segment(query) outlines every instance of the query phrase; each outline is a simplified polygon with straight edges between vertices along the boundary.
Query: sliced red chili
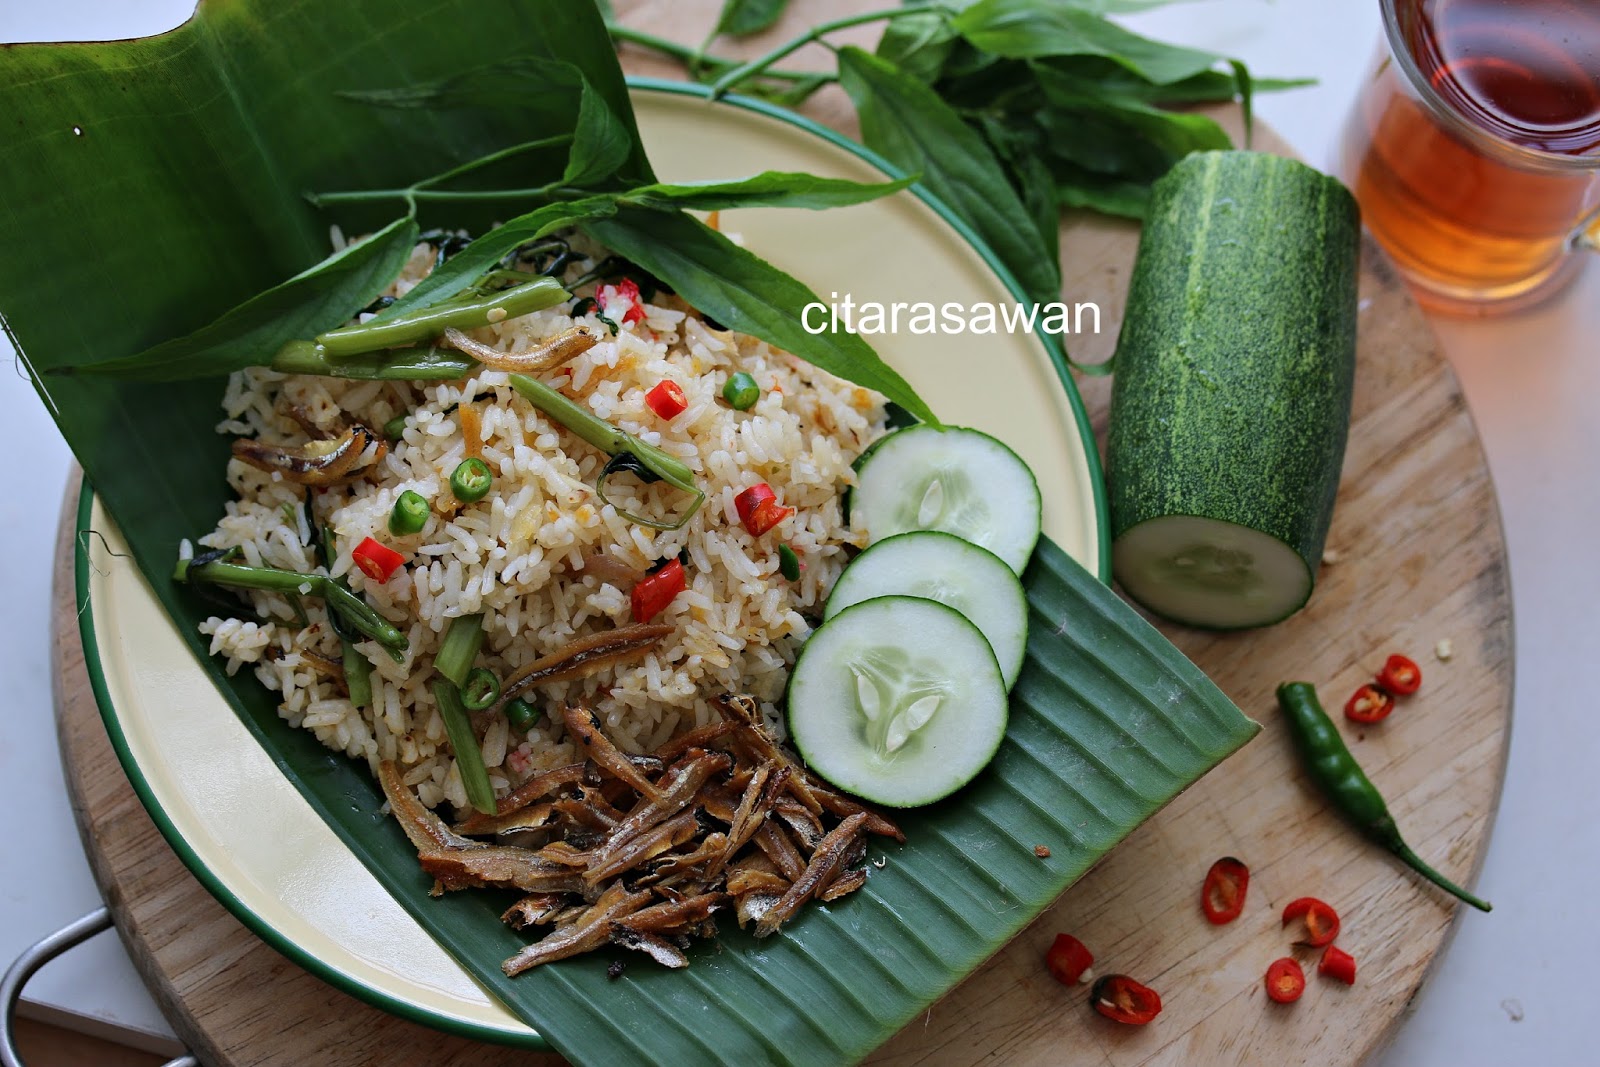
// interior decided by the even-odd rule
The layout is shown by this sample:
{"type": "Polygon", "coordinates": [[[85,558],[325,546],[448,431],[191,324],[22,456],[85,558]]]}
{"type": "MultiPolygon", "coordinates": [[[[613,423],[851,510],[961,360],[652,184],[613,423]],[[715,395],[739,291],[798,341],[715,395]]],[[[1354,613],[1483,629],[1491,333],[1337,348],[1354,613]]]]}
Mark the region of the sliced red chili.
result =
{"type": "Polygon", "coordinates": [[[774,491],[767,483],[760,483],[739,493],[734,500],[735,508],[742,524],[754,536],[760,537],[795,512],[795,508],[778,505],[774,491]]]}
{"type": "Polygon", "coordinates": [[[352,552],[353,563],[367,576],[377,582],[387,582],[397,569],[404,564],[405,558],[402,554],[382,544],[371,537],[366,537],[352,552]]]}
{"type": "Polygon", "coordinates": [[[1078,939],[1068,934],[1058,934],[1045,956],[1045,963],[1052,976],[1062,983],[1069,986],[1077,984],[1093,964],[1093,956],[1078,939]]]}
{"type": "Polygon", "coordinates": [[[1329,945],[1324,951],[1317,968],[1319,974],[1334,978],[1348,985],[1353,985],[1356,977],[1356,959],[1334,945],[1329,945]]]}
{"type": "Polygon", "coordinates": [[[636,623],[648,622],[668,606],[675,597],[686,588],[686,573],[681,561],[674,559],[658,570],[637,582],[631,593],[631,606],[633,618],[636,623]]]}
{"type": "Polygon", "coordinates": [[[1358,723],[1367,724],[1376,723],[1386,718],[1394,709],[1395,701],[1391,693],[1377,685],[1368,683],[1360,687],[1345,704],[1344,710],[1346,717],[1358,723]]]}
{"type": "Polygon", "coordinates": [[[1291,958],[1280,958],[1272,963],[1266,971],[1265,984],[1268,996],[1277,1003],[1290,1003],[1299,999],[1303,993],[1306,985],[1304,973],[1299,963],[1291,958]]]}
{"type": "Polygon", "coordinates": [[[1130,1025],[1143,1025],[1154,1019],[1162,1009],[1161,999],[1155,991],[1125,975],[1114,974],[1102,977],[1094,983],[1091,993],[1091,1003],[1097,1012],[1114,1021],[1130,1025]]]}
{"type": "Polygon", "coordinates": [[[669,420],[687,409],[688,403],[683,390],[672,380],[663,380],[645,394],[645,402],[656,415],[665,420],[669,420]]]}
{"type": "Polygon", "coordinates": [[[614,297],[607,294],[613,293],[626,299],[630,302],[629,310],[622,315],[620,321],[624,323],[632,323],[642,321],[645,317],[644,303],[637,284],[632,278],[623,278],[614,286],[603,286],[597,297],[597,302],[602,310],[608,310],[608,304],[614,297]]]}
{"type": "Polygon", "coordinates": [[[1225,857],[1213,863],[1206,876],[1202,891],[1201,906],[1206,919],[1213,924],[1220,925],[1231,922],[1239,916],[1243,909],[1249,882],[1249,869],[1243,862],[1233,857],[1225,857]]]}
{"type": "Polygon", "coordinates": [[[1422,680],[1420,669],[1414,661],[1404,655],[1394,654],[1388,657],[1384,666],[1377,676],[1378,684],[1391,693],[1399,695],[1408,695],[1416,692],[1420,687],[1422,680]]]}
{"type": "Polygon", "coordinates": [[[1340,920],[1334,909],[1326,903],[1316,898],[1304,897],[1292,901],[1286,906],[1283,913],[1282,924],[1286,926],[1297,919],[1303,921],[1307,931],[1307,937],[1295,943],[1311,947],[1323,947],[1333,943],[1340,929],[1340,920]]]}

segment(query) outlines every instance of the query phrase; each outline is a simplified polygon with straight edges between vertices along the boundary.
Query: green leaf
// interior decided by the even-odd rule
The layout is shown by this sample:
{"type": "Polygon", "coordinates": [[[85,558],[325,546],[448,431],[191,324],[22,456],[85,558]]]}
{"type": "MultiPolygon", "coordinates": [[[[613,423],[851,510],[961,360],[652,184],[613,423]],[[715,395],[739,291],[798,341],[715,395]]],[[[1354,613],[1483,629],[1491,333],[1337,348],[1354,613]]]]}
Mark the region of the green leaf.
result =
{"type": "Polygon", "coordinates": [[[841,83],[856,105],[865,144],[908,173],[921,173],[921,184],[951,208],[1001,260],[1033,301],[1045,302],[1060,299],[1061,273],[1035,220],[1011,186],[998,159],[982,137],[926,85],[886,61],[852,46],[839,51],[841,83]]]}
{"type": "Polygon", "coordinates": [[[1055,179],[1045,162],[1034,131],[1005,123],[992,115],[984,114],[979,118],[978,123],[990,145],[1006,165],[1023,202],[1045,242],[1051,258],[1059,261],[1060,208],[1057,200],[1055,179]]]}
{"type": "Polygon", "coordinates": [[[744,207],[765,207],[821,209],[858,204],[894,193],[915,183],[915,177],[877,183],[862,183],[844,179],[826,178],[804,173],[768,171],[744,179],[678,184],[660,183],[631,190],[619,197],[622,202],[641,206],[701,210],[727,210],[744,207]]]}
{"type": "Polygon", "coordinates": [[[353,312],[378,297],[400,272],[418,239],[418,226],[408,216],[350,245],[296,276],[252,298],[195,332],[129,356],[77,368],[80,373],[163,381],[216,375],[267,363],[282,345],[297,338],[313,336],[347,321],[353,312]]]}
{"type": "Polygon", "coordinates": [[[981,0],[954,18],[955,28],[977,48],[1011,58],[1034,58],[1048,56],[1095,55],[1109,57],[1149,80],[1164,85],[1211,69],[1225,58],[1212,53],[1160,43],[1124,29],[1072,0],[981,0]]]}
{"type": "Polygon", "coordinates": [[[948,16],[942,12],[931,11],[897,18],[887,23],[875,51],[876,55],[922,81],[931,84],[936,80],[960,39],[948,16]]]}
{"type": "Polygon", "coordinates": [[[1231,138],[1214,120],[1198,113],[1170,111],[1154,107],[1136,99],[1112,97],[1099,92],[1095,84],[1074,77],[1046,64],[1034,65],[1041,93],[1051,108],[1045,124],[1056,133],[1050,140],[1052,149],[1092,169],[1154,180],[1189,152],[1232,148],[1231,138]],[[1118,161],[1115,165],[1096,165],[1087,153],[1106,152],[1118,161]],[[1084,123],[1096,123],[1108,131],[1103,136],[1085,136],[1084,123]],[[1128,161],[1136,157],[1146,161],[1143,167],[1128,161]]]}
{"type": "Polygon", "coordinates": [[[752,335],[795,354],[823,370],[879,392],[928,423],[939,424],[935,415],[898,373],[884,363],[864,340],[854,333],[811,333],[804,328],[801,317],[807,304],[822,303],[810,289],[687,214],[630,206],[621,208],[614,217],[586,222],[582,228],[606,247],[670,283],[692,306],[732,329],[752,335]]]}
{"type": "Polygon", "coordinates": [[[628,128],[616,115],[597,91],[584,79],[582,86],[575,137],[562,179],[565,185],[580,187],[593,186],[613,176],[627,161],[635,144],[628,128]]]}
{"type": "Polygon", "coordinates": [[[726,0],[718,19],[715,30],[716,35],[743,36],[761,32],[773,26],[781,17],[788,4],[788,0],[726,0]]]}

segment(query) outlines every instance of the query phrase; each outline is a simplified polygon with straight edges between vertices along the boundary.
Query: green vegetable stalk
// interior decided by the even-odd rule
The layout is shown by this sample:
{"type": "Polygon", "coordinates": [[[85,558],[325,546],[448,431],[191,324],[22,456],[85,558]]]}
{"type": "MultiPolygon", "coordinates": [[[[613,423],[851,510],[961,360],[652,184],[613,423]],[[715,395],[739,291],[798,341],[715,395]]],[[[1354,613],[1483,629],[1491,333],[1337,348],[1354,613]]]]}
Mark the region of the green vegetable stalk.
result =
{"type": "Polygon", "coordinates": [[[474,732],[457,687],[444,678],[436,678],[431,687],[456,759],[457,766],[468,800],[477,811],[490,815],[497,814],[497,804],[483,759],[479,740],[474,732]]]}
{"type": "Polygon", "coordinates": [[[1429,866],[1404,842],[1382,796],[1352,756],[1334,724],[1322,708],[1312,683],[1288,682],[1277,687],[1278,700],[1296,746],[1313,780],[1343,817],[1372,840],[1386,848],[1429,881],[1483,912],[1491,911],[1491,905],[1458,886],[1429,866]]]}

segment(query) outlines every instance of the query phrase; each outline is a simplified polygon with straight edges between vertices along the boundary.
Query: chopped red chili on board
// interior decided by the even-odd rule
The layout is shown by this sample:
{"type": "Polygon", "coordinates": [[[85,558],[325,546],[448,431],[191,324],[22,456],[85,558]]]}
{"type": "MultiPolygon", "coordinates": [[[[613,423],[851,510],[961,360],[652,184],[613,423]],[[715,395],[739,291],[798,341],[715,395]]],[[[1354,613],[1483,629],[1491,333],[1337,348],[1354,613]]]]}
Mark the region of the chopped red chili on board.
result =
{"type": "Polygon", "coordinates": [[[734,500],[735,508],[742,524],[754,536],[760,537],[788,517],[795,514],[795,508],[778,505],[774,492],[767,483],[760,483],[739,493],[734,500]]]}
{"type": "Polygon", "coordinates": [[[1344,710],[1346,717],[1355,722],[1365,724],[1372,724],[1382,721],[1393,711],[1395,704],[1394,695],[1377,685],[1368,683],[1362,686],[1346,702],[1344,710]]]}
{"type": "Polygon", "coordinates": [[[1380,686],[1391,693],[1399,695],[1409,695],[1416,692],[1420,687],[1422,680],[1420,669],[1414,661],[1404,655],[1394,654],[1388,657],[1384,666],[1377,676],[1377,680],[1380,686]]]}
{"type": "Polygon", "coordinates": [[[1201,898],[1202,911],[1209,922],[1216,925],[1226,924],[1237,918],[1242,913],[1249,882],[1249,869],[1242,861],[1230,856],[1217,860],[1208,871],[1203,886],[1201,898]]]}
{"type": "Polygon", "coordinates": [[[1045,963],[1052,976],[1065,985],[1074,985],[1081,981],[1093,963],[1093,956],[1077,938],[1068,934],[1058,934],[1045,956],[1045,963]]]}
{"type": "Polygon", "coordinates": [[[687,409],[688,403],[683,390],[673,381],[664,379],[645,394],[645,402],[656,415],[665,420],[669,420],[687,409]]]}
{"type": "Polygon", "coordinates": [[[1334,908],[1317,898],[1303,897],[1290,902],[1284,909],[1282,923],[1286,926],[1297,919],[1303,921],[1308,937],[1295,943],[1311,947],[1323,947],[1331,944],[1336,938],[1340,928],[1340,920],[1334,908]]]}
{"type": "Polygon", "coordinates": [[[1353,985],[1356,977],[1356,960],[1349,954],[1333,945],[1329,945],[1324,951],[1317,968],[1319,974],[1334,978],[1348,985],[1353,985]]]}
{"type": "Polygon", "coordinates": [[[1277,1003],[1291,1003],[1299,999],[1303,993],[1306,985],[1304,974],[1300,964],[1293,959],[1285,957],[1274,961],[1267,970],[1265,978],[1265,985],[1268,996],[1277,1003]]]}
{"type": "Polygon", "coordinates": [[[682,562],[675,558],[660,569],[640,580],[631,591],[631,607],[635,623],[647,623],[668,606],[675,597],[686,588],[686,575],[682,562]]]}
{"type": "Polygon", "coordinates": [[[382,544],[371,537],[367,537],[352,551],[352,561],[368,577],[378,582],[387,582],[394,572],[404,564],[405,558],[402,554],[382,544]]]}
{"type": "Polygon", "coordinates": [[[1161,999],[1155,991],[1125,975],[1113,974],[1098,979],[1091,989],[1091,1003],[1097,1012],[1114,1021],[1130,1025],[1144,1025],[1153,1020],[1162,1010],[1161,999]]]}

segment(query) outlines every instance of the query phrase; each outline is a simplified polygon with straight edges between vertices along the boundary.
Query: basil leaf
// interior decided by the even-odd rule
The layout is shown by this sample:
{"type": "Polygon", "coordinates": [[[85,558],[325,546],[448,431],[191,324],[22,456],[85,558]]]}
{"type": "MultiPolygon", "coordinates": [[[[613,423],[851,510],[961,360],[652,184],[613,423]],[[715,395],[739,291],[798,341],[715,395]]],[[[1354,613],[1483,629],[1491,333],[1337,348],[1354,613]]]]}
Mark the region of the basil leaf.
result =
{"type": "Polygon", "coordinates": [[[1048,56],[1093,55],[1108,57],[1154,83],[1167,84],[1211,69],[1225,58],[1217,54],[1161,43],[1128,31],[1072,0],[981,0],[953,18],[953,27],[977,48],[1008,58],[1034,58],[1048,56]]]}
{"type": "Polygon", "coordinates": [[[990,145],[1007,166],[1025,207],[1033,218],[1051,257],[1059,261],[1060,206],[1057,199],[1055,178],[1044,160],[1034,131],[1014,125],[1009,125],[990,115],[983,115],[979,124],[990,145]]]}
{"type": "Polygon", "coordinates": [[[948,16],[942,12],[931,12],[902,16],[888,22],[876,48],[876,55],[922,81],[931,83],[936,80],[960,39],[948,16]]]}
{"type": "Polygon", "coordinates": [[[1075,148],[1100,146],[1118,153],[1125,160],[1141,153],[1144,163],[1099,166],[1080,156],[1075,161],[1094,169],[1155,179],[1185,155],[1195,151],[1232,148],[1231,138],[1213,119],[1197,113],[1169,111],[1135,100],[1107,96],[1092,84],[1045,64],[1034,64],[1037,83],[1051,110],[1048,120],[1057,136],[1050,138],[1053,149],[1068,154],[1075,148]],[[1107,128],[1106,136],[1065,136],[1070,132],[1077,134],[1079,122],[1096,122],[1107,128]]]}
{"type": "Polygon", "coordinates": [[[598,242],[665,281],[692,306],[731,329],[750,334],[794,354],[829,373],[877,391],[924,421],[937,425],[939,420],[903,378],[883,361],[860,336],[852,333],[809,333],[800,318],[808,303],[821,303],[809,288],[688,214],[623,205],[613,217],[588,221],[581,227],[598,242]]]}
{"type": "Polygon", "coordinates": [[[626,127],[585,78],[582,84],[576,129],[571,150],[562,179],[563,184],[571,186],[590,186],[613,176],[628,159],[633,147],[633,141],[626,127]]]}
{"type": "Polygon", "coordinates": [[[714,33],[718,35],[744,36],[764,31],[774,25],[782,15],[788,4],[788,0],[726,0],[721,12],[714,33]]]}
{"type": "Polygon", "coordinates": [[[839,49],[841,84],[856,105],[864,143],[904,171],[921,174],[921,184],[950,207],[995,254],[1033,300],[1043,303],[1060,298],[1060,267],[1032,215],[1012,187],[1001,164],[983,138],[929,87],[883,59],[852,46],[839,49]]]}
{"type": "Polygon", "coordinates": [[[78,373],[157,381],[167,381],[215,375],[267,363],[282,345],[297,338],[312,336],[339,325],[381,293],[402,270],[419,235],[415,221],[407,216],[342,249],[305,271],[243,302],[194,332],[120,359],[75,368],[78,373]]]}
{"type": "Polygon", "coordinates": [[[825,178],[805,173],[767,171],[744,179],[676,184],[660,183],[634,189],[618,195],[621,200],[639,206],[704,210],[722,210],[756,206],[790,208],[821,209],[859,204],[903,189],[916,182],[914,177],[879,183],[862,183],[844,179],[825,178]]]}

